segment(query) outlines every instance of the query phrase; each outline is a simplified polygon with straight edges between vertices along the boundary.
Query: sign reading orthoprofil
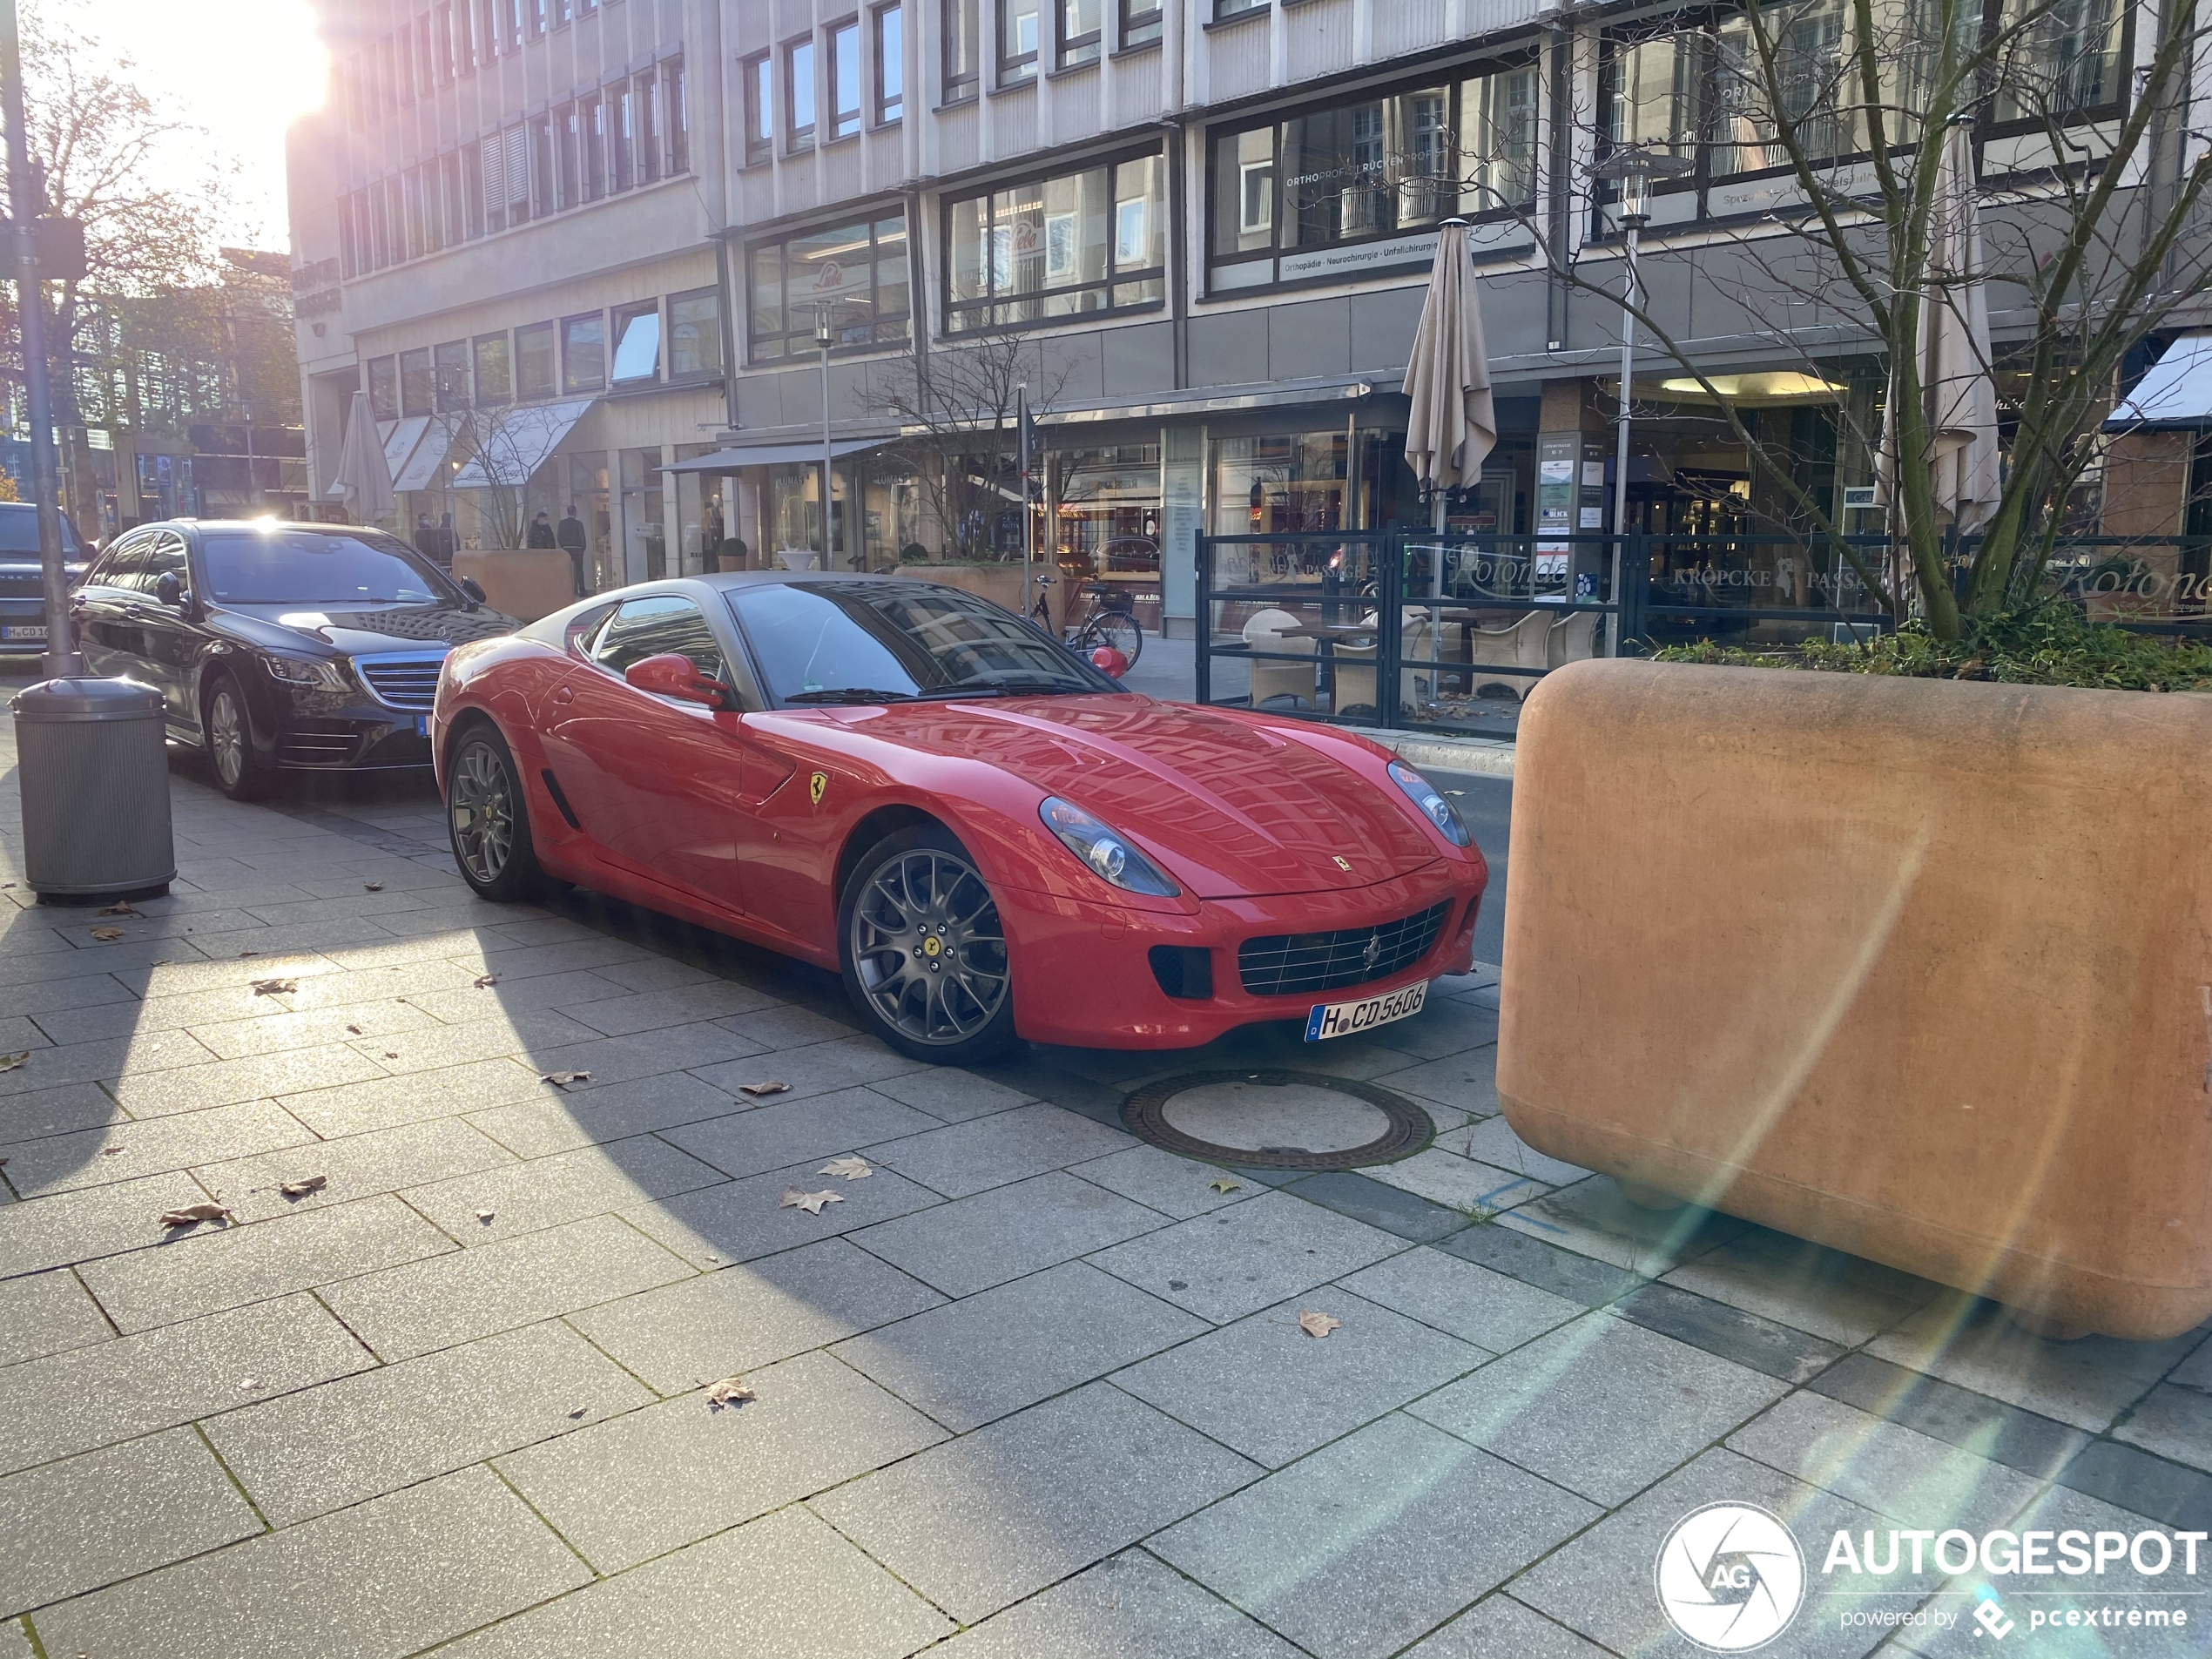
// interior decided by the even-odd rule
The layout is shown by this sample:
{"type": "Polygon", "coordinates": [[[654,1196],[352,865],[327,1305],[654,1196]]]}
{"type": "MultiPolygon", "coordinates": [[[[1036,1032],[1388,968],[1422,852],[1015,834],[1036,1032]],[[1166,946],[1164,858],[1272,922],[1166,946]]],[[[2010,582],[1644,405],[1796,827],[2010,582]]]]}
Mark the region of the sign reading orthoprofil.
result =
{"type": "Polygon", "coordinates": [[[1845,1631],[1948,1630],[1964,1624],[1979,1639],[2020,1641],[2027,1652],[2046,1632],[2129,1630],[2146,1633],[2147,1652],[2165,1652],[2155,1632],[2173,1632],[2174,1653],[2199,1653],[2212,1596],[2199,1572],[2212,1569],[2206,1531],[1891,1528],[1832,1532],[1818,1574],[1812,1575],[1788,1525],[1759,1506],[1721,1501],[1690,1512],[1668,1534],[1656,1562],[1656,1590],[1665,1616],[1686,1640],[1711,1653],[1747,1653],[1776,1641],[1807,1606],[1808,1635],[1825,1626],[1845,1631]]]}

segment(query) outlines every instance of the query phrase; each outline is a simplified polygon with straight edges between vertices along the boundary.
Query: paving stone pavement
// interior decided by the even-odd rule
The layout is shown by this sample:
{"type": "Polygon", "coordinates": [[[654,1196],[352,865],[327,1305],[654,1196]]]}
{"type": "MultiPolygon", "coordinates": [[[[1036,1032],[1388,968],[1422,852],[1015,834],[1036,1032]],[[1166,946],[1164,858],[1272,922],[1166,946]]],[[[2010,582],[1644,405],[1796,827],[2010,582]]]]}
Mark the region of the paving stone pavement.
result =
{"type": "MultiPolygon", "coordinates": [[[[1281,1030],[1244,1032],[1191,1055],[1028,1050],[979,1074],[919,1068],[858,1032],[833,976],[585,894],[510,908],[475,901],[455,875],[435,797],[421,779],[324,782],[240,806],[172,766],[180,880],[132,916],[36,905],[24,888],[10,733],[0,738],[0,1051],[27,1053],[0,1088],[0,1656],[836,1655],[1000,1659],[1568,1659],[1683,1653],[1650,1588],[1657,1541],[1689,1508],[1723,1498],[1764,1503],[1814,1541],[1833,1527],[2212,1528],[2212,1342],[2041,1342],[1969,1297],[1725,1217],[1637,1211],[1609,1183],[1523,1146],[1499,1112],[1495,969],[1440,983],[1420,1018],[1316,1051],[1281,1030]],[[1308,1177],[1197,1163],[1137,1142],[1120,1122],[1124,1091],[1164,1072],[1267,1064],[1375,1080],[1429,1111],[1433,1143],[1390,1167],[1308,1177]],[[167,1231],[162,1211],[212,1199],[234,1218],[167,1231]],[[819,1217],[776,1204],[798,1182],[840,1189],[819,1217]],[[757,1398],[717,1409],[706,1388],[733,1375],[757,1398]],[[841,1182],[820,1166],[857,1153],[875,1173],[841,1182]],[[1342,1321],[1318,1340],[1297,1324],[1309,1308],[1342,1321]],[[770,1076],[792,1088],[758,1103],[738,1087],[770,1076]]],[[[1873,1604],[1821,1588],[1772,1654],[1860,1655],[1885,1638],[1838,1616],[1873,1604]]],[[[1897,1578],[1883,1607],[1967,1608],[1974,1586],[1932,1573],[1897,1578]]],[[[2212,1601],[2187,1637],[2074,1652],[2212,1653],[2212,1601]]],[[[1894,1651],[1976,1651],[1972,1621],[1892,1642],[1894,1651]]]]}

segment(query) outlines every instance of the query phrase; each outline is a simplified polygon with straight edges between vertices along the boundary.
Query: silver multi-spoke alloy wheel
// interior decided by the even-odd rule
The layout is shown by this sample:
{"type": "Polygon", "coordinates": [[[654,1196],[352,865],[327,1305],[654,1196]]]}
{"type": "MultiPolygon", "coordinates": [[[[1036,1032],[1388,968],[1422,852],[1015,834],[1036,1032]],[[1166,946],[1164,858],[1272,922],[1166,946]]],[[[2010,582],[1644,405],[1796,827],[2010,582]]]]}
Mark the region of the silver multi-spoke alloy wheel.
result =
{"type": "Polygon", "coordinates": [[[851,911],[849,950],[863,990],[880,1019],[914,1042],[935,1046],[963,1042],[985,1031],[1004,1006],[1009,983],[1008,949],[995,904],[976,868],[956,852],[920,846],[890,859],[869,875],[851,911]]]}
{"type": "Polygon", "coordinates": [[[246,765],[246,719],[233,687],[226,682],[218,685],[212,694],[209,707],[208,736],[210,757],[219,781],[226,789],[236,788],[246,765]]]}
{"type": "Polygon", "coordinates": [[[449,812],[454,847],[469,874],[481,886],[496,882],[507,867],[515,846],[516,808],[513,782],[505,759],[489,741],[477,738],[464,743],[455,760],[449,812]]]}

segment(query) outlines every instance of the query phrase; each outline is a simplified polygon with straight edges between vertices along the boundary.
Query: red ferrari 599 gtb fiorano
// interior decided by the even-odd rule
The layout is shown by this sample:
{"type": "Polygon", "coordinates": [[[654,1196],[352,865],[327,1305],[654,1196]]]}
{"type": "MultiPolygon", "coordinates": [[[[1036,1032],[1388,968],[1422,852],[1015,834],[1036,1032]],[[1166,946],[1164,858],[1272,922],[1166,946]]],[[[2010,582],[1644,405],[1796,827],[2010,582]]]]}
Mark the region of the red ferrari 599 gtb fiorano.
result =
{"type": "Polygon", "coordinates": [[[951,1064],[981,1060],[1021,1038],[1089,1047],[1164,1049],[1197,1045],[1248,1022],[1301,1019],[1317,1041],[1416,1012],[1431,977],[1467,970],[1487,867],[1454,810],[1420,774],[1351,732],[1260,711],[1168,704],[1130,691],[1011,613],[965,592],[907,577],[750,573],[651,583],[581,603],[504,637],[461,645],[444,659],[431,733],[456,858],[470,887],[489,900],[520,899],[550,876],[597,890],[839,970],[865,1023],[907,1055],[951,1064]]]}

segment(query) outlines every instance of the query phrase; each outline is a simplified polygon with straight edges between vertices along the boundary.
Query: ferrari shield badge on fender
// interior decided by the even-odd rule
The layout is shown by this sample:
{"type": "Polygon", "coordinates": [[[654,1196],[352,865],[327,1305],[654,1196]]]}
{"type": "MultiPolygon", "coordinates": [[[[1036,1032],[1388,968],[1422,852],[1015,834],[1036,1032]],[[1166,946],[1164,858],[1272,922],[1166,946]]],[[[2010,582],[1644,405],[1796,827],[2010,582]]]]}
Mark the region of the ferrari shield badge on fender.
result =
{"type": "Polygon", "coordinates": [[[827,773],[816,772],[811,775],[809,789],[811,801],[814,806],[819,806],[826,792],[829,781],[827,773]]]}
{"type": "MultiPolygon", "coordinates": [[[[1343,871],[1350,872],[1352,867],[1349,861],[1340,855],[1335,855],[1332,861],[1343,871]]],[[[818,800],[819,792],[819,788],[816,792],[818,800]]]]}

